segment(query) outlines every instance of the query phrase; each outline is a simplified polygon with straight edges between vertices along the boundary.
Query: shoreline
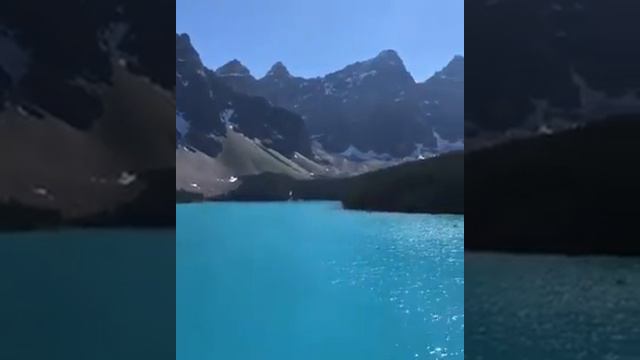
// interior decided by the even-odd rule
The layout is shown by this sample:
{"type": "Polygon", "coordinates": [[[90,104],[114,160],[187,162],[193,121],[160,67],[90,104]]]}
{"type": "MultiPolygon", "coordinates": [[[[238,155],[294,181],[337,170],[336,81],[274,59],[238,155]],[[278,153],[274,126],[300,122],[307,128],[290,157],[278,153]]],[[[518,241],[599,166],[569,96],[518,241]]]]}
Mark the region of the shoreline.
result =
{"type": "Polygon", "coordinates": [[[206,203],[286,203],[291,202],[296,203],[325,202],[338,203],[341,205],[341,209],[347,211],[353,211],[377,213],[405,214],[414,215],[441,215],[464,216],[464,212],[441,212],[433,211],[433,212],[393,210],[376,208],[361,208],[345,206],[344,202],[340,200],[330,199],[307,199],[285,200],[276,200],[278,199],[268,200],[242,199],[225,200],[215,199],[202,199],[204,200],[182,201],[176,201],[176,205],[182,205],[206,203]]]}
{"type": "Polygon", "coordinates": [[[566,251],[555,251],[540,249],[536,250],[530,249],[498,249],[494,248],[478,249],[464,249],[465,255],[500,255],[523,256],[554,256],[572,258],[603,257],[626,258],[640,258],[640,251],[636,252],[629,252],[603,251],[599,252],[574,250],[570,249],[566,251]]]}

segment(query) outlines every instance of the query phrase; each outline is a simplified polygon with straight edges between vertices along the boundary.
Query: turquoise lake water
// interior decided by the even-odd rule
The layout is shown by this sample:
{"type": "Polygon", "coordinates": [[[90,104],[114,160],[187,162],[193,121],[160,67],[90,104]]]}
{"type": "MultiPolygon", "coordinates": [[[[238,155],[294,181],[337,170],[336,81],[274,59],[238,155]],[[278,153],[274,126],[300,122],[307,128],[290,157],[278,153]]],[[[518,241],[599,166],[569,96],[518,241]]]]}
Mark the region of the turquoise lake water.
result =
{"type": "Polygon", "coordinates": [[[15,233],[0,233],[0,360],[46,359],[60,360],[79,359],[108,360],[113,359],[175,359],[175,231],[110,230],[91,230],[15,233]]]}
{"type": "Polygon", "coordinates": [[[215,359],[236,360],[327,360],[464,359],[464,277],[463,252],[464,218],[460,216],[415,215],[345,211],[336,203],[226,203],[177,205],[177,235],[176,342],[178,360],[215,359]]]}
{"type": "Polygon", "coordinates": [[[526,255],[468,254],[465,259],[466,277],[465,297],[466,333],[466,357],[471,360],[515,359],[526,360],[640,360],[640,262],[633,258],[597,257],[577,257],[526,255]]]}

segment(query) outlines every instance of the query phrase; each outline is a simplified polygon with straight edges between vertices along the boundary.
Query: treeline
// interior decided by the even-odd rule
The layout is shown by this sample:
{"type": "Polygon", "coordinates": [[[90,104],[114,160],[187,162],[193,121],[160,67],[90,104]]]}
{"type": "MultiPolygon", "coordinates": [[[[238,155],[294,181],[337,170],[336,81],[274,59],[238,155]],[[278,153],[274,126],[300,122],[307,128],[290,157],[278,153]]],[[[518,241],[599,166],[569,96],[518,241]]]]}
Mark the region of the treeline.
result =
{"type": "Polygon", "coordinates": [[[640,131],[640,115],[615,116],[584,127],[552,135],[522,140],[467,154],[465,161],[467,214],[465,228],[465,249],[472,250],[582,254],[599,254],[640,255],[640,248],[635,221],[640,213],[638,209],[640,176],[638,170],[638,135],[640,131]]]}
{"type": "Polygon", "coordinates": [[[443,155],[435,158],[408,163],[348,178],[331,178],[308,180],[296,180],[285,175],[268,173],[241,178],[242,185],[234,191],[213,200],[219,201],[275,201],[298,200],[328,200],[341,201],[346,209],[422,213],[445,213],[460,214],[464,213],[464,160],[462,152],[443,155]]]}
{"type": "Polygon", "coordinates": [[[81,218],[72,218],[64,217],[60,211],[53,209],[47,209],[28,206],[11,200],[4,202],[0,202],[0,231],[14,231],[71,227],[135,227],[168,228],[175,227],[175,205],[171,190],[175,185],[175,169],[169,169],[149,171],[138,175],[138,181],[144,182],[146,186],[135,198],[128,202],[108,210],[81,218]]]}

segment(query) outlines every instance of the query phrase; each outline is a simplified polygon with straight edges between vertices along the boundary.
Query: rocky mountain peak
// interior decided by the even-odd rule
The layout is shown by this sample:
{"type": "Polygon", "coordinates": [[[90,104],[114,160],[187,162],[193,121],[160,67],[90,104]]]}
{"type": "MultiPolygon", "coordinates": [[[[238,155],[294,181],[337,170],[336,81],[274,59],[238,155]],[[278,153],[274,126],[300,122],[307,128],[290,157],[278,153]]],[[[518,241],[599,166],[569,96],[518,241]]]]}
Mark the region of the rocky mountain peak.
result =
{"type": "Polygon", "coordinates": [[[190,44],[191,44],[190,36],[186,33],[181,33],[183,34],[176,34],[176,40],[178,41],[184,42],[190,44]]]}
{"type": "MultiPolygon", "coordinates": [[[[402,60],[395,50],[383,50],[376,56],[365,61],[362,61],[351,64],[340,70],[327,75],[323,78],[329,82],[342,81],[348,81],[347,87],[361,84],[364,79],[373,78],[378,79],[378,82],[383,82],[389,84],[393,83],[399,86],[410,86],[415,82],[406,69],[402,60]]],[[[391,84],[390,87],[395,87],[391,84]]]]}
{"type": "Polygon", "coordinates": [[[377,58],[390,59],[400,59],[400,58],[398,54],[395,50],[391,49],[385,49],[387,50],[382,50],[377,56],[377,58]]]}
{"type": "Polygon", "coordinates": [[[189,35],[185,34],[176,34],[176,63],[187,63],[191,66],[195,66],[202,69],[202,64],[199,55],[193,47],[191,43],[189,35]]]}
{"type": "Polygon", "coordinates": [[[291,75],[286,67],[282,62],[278,61],[272,66],[266,75],[266,77],[284,78],[291,77],[291,75]]]}
{"type": "Polygon", "coordinates": [[[395,50],[388,49],[380,52],[373,60],[373,62],[380,65],[384,65],[399,66],[404,68],[404,64],[402,60],[398,54],[395,50]]]}
{"type": "MultiPolygon", "coordinates": [[[[236,90],[248,87],[256,81],[245,66],[236,58],[216,70],[214,77],[204,65],[191,62],[177,62],[176,76],[179,80],[176,93],[176,138],[180,145],[190,147],[215,159],[224,147],[225,139],[234,134],[240,134],[248,139],[259,139],[268,147],[285,156],[292,156],[296,152],[305,155],[311,155],[311,146],[309,136],[303,119],[298,115],[285,109],[273,106],[267,99],[236,90]]],[[[180,57],[182,48],[187,46],[177,41],[176,57],[180,57]]],[[[189,45],[189,50],[197,56],[197,51],[189,45]]]]}
{"type": "MultiPolygon", "coordinates": [[[[418,156],[429,151],[434,152],[444,151],[454,145],[458,147],[463,135],[463,91],[464,81],[438,80],[417,84],[407,69],[396,50],[385,50],[368,59],[350,64],[339,70],[318,78],[308,79],[291,76],[285,65],[280,62],[273,65],[264,78],[257,80],[251,77],[231,76],[221,76],[220,81],[239,92],[266,98],[272,104],[286,109],[302,117],[311,134],[318,135],[315,139],[330,153],[343,153],[349,149],[373,156],[383,156],[397,157],[418,156]]],[[[462,57],[454,57],[446,71],[452,74],[460,72],[460,79],[463,75],[462,57]]]]}
{"type": "Polygon", "coordinates": [[[224,65],[220,67],[216,70],[216,74],[220,76],[251,76],[250,70],[245,66],[237,59],[233,59],[224,65]]]}
{"type": "Polygon", "coordinates": [[[464,79],[464,57],[460,55],[456,55],[439,73],[440,75],[448,78],[459,79],[461,80],[464,79]]]}

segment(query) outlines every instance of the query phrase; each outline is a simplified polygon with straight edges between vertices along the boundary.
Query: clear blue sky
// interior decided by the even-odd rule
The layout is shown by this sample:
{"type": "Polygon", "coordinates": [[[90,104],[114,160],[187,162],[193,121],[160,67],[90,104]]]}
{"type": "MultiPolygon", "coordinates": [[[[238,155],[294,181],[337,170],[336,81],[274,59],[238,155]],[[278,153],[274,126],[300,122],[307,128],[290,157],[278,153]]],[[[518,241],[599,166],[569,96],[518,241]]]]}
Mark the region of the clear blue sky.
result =
{"type": "Polygon", "coordinates": [[[306,77],[319,76],[340,69],[353,62],[370,58],[385,49],[394,49],[399,53],[408,69],[417,81],[422,81],[444,66],[457,54],[463,55],[464,45],[464,0],[176,0],[176,25],[178,33],[188,33],[206,65],[215,69],[230,60],[236,58],[246,65],[255,77],[262,77],[276,61],[282,61],[294,75],[306,77]]]}

